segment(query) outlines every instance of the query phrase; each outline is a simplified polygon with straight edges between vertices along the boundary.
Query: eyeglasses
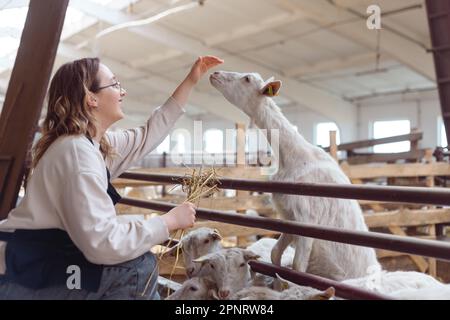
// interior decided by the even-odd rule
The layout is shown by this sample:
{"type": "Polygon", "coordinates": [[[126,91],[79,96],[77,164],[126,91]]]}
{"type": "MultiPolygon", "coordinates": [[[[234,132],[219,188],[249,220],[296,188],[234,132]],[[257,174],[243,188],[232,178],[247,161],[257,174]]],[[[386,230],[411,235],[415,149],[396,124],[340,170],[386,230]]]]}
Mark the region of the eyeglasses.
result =
{"type": "Polygon", "coordinates": [[[118,81],[114,83],[106,86],[100,87],[96,90],[98,91],[111,87],[112,87],[117,90],[122,91],[122,88],[120,82],[118,82],[118,81]]]}

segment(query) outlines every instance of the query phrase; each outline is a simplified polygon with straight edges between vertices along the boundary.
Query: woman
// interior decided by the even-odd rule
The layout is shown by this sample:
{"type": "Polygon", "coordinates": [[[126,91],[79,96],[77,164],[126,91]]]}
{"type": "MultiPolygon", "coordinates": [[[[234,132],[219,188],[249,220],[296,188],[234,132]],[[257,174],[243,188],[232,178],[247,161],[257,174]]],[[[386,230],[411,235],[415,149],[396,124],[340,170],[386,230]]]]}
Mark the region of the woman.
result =
{"type": "Polygon", "coordinates": [[[143,127],[115,132],[106,132],[111,125],[124,117],[120,104],[127,93],[112,72],[96,58],[81,59],[64,65],[54,75],[49,90],[47,115],[43,125],[43,135],[33,149],[33,173],[27,187],[27,192],[17,208],[11,211],[7,219],[0,223],[0,299],[159,299],[156,289],[157,270],[156,259],[149,251],[151,247],[167,240],[171,231],[191,227],[195,220],[195,206],[190,203],[181,204],[164,215],[145,221],[116,215],[114,205],[121,198],[109,182],[110,178],[117,177],[162,142],[184,110],[184,106],[193,87],[209,69],[223,62],[216,57],[206,56],[198,59],[185,79],[165,103],[154,111],[143,127]]]}

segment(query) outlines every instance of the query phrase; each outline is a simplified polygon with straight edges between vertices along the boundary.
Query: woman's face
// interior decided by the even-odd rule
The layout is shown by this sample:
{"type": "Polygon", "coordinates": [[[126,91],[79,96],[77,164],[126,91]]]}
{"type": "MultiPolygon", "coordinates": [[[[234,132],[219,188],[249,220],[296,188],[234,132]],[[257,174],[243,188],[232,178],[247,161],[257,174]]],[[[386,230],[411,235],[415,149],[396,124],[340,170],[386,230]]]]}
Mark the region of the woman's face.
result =
{"type": "Polygon", "coordinates": [[[121,104],[126,92],[120,85],[120,84],[109,68],[103,64],[100,64],[98,75],[99,83],[99,90],[95,94],[97,101],[96,115],[108,126],[124,118],[124,114],[121,108],[121,104]]]}

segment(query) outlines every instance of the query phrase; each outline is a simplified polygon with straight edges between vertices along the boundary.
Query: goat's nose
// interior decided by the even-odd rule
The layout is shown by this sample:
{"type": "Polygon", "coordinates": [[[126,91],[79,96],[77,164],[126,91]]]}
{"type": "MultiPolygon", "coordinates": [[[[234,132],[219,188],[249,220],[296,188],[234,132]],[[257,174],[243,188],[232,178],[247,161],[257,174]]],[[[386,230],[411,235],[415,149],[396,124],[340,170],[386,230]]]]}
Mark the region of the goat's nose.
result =
{"type": "Polygon", "coordinates": [[[189,277],[192,276],[193,272],[194,274],[194,268],[192,267],[190,268],[188,268],[186,272],[187,272],[187,274],[189,277]]]}
{"type": "Polygon", "coordinates": [[[221,299],[225,299],[229,296],[230,292],[229,290],[220,290],[219,292],[219,296],[221,299]]]}

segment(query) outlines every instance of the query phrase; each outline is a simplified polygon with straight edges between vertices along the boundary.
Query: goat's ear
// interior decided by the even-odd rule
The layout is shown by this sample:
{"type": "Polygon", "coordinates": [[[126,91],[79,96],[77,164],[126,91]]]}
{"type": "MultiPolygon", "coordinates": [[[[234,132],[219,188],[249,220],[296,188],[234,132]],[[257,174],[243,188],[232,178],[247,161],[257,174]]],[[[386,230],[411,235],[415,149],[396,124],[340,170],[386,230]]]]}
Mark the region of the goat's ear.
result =
{"type": "Polygon", "coordinates": [[[324,291],[322,296],[328,299],[330,299],[334,297],[335,295],[335,291],[334,287],[330,287],[324,291]]]}
{"type": "Polygon", "coordinates": [[[203,264],[209,261],[210,258],[209,255],[205,255],[203,256],[202,256],[196,259],[195,259],[191,261],[195,263],[199,263],[203,264]]]}
{"type": "Polygon", "coordinates": [[[282,85],[282,82],[278,80],[274,81],[276,80],[269,79],[271,80],[267,82],[266,83],[261,90],[261,94],[262,94],[269,97],[277,96],[279,93],[280,89],[282,85]]]}
{"type": "Polygon", "coordinates": [[[280,289],[282,291],[289,289],[290,286],[289,281],[288,281],[284,279],[277,273],[276,272],[276,277],[279,282],[280,286],[279,290],[280,289]]]}
{"type": "Polygon", "coordinates": [[[222,240],[222,237],[217,229],[214,229],[212,233],[210,235],[212,236],[213,240],[220,240],[218,241],[222,240]]]}
{"type": "Polygon", "coordinates": [[[244,259],[247,261],[254,260],[256,260],[261,257],[253,252],[254,251],[249,250],[245,250],[244,253],[244,259]]]}
{"type": "Polygon", "coordinates": [[[328,300],[332,299],[335,295],[335,291],[334,287],[329,287],[329,288],[322,292],[318,294],[313,297],[313,300],[328,300]]]}

